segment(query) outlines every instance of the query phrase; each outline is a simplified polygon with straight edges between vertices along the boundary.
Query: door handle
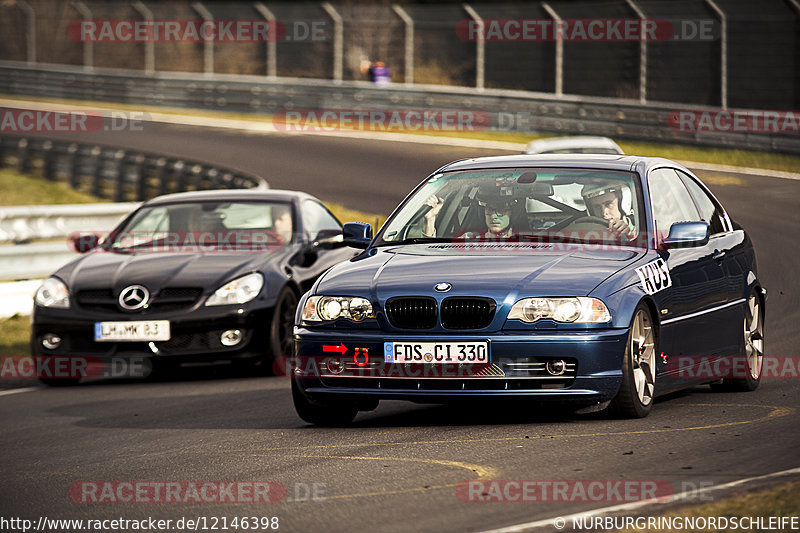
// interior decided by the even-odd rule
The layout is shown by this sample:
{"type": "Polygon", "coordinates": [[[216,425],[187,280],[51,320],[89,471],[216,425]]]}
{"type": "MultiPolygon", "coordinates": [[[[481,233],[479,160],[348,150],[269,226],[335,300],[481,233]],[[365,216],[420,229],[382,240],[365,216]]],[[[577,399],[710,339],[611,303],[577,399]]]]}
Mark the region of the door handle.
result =
{"type": "Polygon", "coordinates": [[[712,257],[713,259],[717,261],[721,261],[724,257],[726,253],[725,251],[715,250],[715,252],[712,257]]]}

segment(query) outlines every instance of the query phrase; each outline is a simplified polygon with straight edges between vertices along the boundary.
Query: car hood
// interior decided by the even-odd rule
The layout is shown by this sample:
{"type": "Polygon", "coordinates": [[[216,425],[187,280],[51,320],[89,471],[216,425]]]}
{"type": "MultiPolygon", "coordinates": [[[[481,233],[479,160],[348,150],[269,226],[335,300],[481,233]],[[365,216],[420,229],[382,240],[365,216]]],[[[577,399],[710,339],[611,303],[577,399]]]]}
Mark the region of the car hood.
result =
{"type": "Polygon", "coordinates": [[[378,249],[372,256],[336,265],[321,281],[316,290],[316,294],[345,295],[362,295],[368,287],[371,296],[381,302],[395,295],[436,295],[433,286],[439,283],[448,283],[453,286],[446,296],[467,295],[489,296],[501,303],[506,297],[547,296],[584,296],[589,294],[608,277],[636,260],[644,254],[644,250],[624,249],[593,251],[579,248],[567,249],[545,246],[473,247],[469,249],[455,245],[410,245],[399,247],[378,249]]]}
{"type": "Polygon", "coordinates": [[[245,253],[197,253],[187,254],[165,253],[124,253],[99,252],[88,254],[60,269],[54,274],[65,281],[72,292],[85,289],[111,289],[116,292],[132,284],[144,285],[152,294],[165,287],[197,287],[209,291],[215,290],[224,283],[237,276],[260,269],[265,262],[264,255],[245,253]]]}

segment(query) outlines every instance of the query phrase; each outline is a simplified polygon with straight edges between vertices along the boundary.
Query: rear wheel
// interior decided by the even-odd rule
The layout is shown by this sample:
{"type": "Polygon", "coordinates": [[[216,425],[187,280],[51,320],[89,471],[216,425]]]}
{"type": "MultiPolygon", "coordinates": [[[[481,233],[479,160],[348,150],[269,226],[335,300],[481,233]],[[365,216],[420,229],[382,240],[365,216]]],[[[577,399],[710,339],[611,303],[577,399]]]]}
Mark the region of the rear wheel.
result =
{"type": "Polygon", "coordinates": [[[656,375],[656,335],[649,310],[645,304],[640,304],[636,310],[630,328],[628,340],[622,366],[622,382],[618,393],[609,406],[610,412],[626,418],[642,418],[648,415],[652,407],[656,375]]]}
{"type": "Polygon", "coordinates": [[[318,426],[331,427],[339,427],[348,426],[353,420],[358,412],[358,408],[353,404],[341,402],[333,403],[322,403],[310,401],[302,392],[299,386],[293,378],[292,380],[292,395],[295,408],[300,418],[307,422],[318,426]]]}
{"type": "Polygon", "coordinates": [[[763,307],[755,288],[751,293],[747,301],[743,323],[743,347],[741,356],[744,360],[744,369],[740,369],[742,365],[734,365],[734,371],[737,376],[730,378],[724,378],[721,384],[712,384],[712,390],[749,391],[753,391],[759,386],[763,367],[764,342],[763,323],[763,307]]]}

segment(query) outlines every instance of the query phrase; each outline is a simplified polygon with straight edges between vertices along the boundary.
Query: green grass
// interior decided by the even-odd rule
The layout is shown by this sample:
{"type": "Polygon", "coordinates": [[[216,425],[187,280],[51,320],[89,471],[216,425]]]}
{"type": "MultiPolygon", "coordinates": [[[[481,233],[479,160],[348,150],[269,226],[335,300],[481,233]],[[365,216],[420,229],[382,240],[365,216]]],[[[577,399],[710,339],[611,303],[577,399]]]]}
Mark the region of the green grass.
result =
{"type": "Polygon", "coordinates": [[[51,182],[40,178],[22,175],[14,170],[6,168],[0,170],[0,204],[5,205],[34,205],[94,203],[104,201],[93,196],[70,188],[68,184],[60,182],[51,182]]]}
{"type": "Polygon", "coordinates": [[[30,355],[29,343],[30,329],[30,317],[17,315],[6,319],[0,319],[0,356],[25,356],[30,355]]]}
{"type": "MultiPolygon", "coordinates": [[[[0,169],[0,197],[3,205],[39,205],[93,203],[106,201],[91,195],[71,189],[66,183],[47,181],[40,177],[23,175],[11,169],[0,169]]],[[[341,222],[358,221],[371,223],[375,232],[386,219],[385,215],[364,212],[348,208],[340,204],[323,202],[341,222]]]]}
{"type": "MultiPolygon", "coordinates": [[[[674,517],[754,517],[786,517],[797,516],[800,505],[800,481],[795,481],[782,484],[775,487],[744,493],[738,493],[720,500],[703,504],[684,507],[662,515],[674,517]]],[[[710,531],[734,531],[730,529],[688,529],[681,529],[681,533],[704,533],[710,531]]],[[[661,530],[647,530],[653,533],[661,530]]]]}

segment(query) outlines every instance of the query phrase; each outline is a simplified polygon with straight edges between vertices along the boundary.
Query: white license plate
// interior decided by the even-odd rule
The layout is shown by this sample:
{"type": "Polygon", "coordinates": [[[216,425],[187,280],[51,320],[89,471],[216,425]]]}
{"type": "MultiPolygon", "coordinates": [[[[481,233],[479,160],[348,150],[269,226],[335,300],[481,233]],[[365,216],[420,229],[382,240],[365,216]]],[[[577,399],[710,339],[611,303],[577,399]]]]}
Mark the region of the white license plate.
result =
{"type": "Polygon", "coordinates": [[[384,342],[384,362],[389,363],[407,363],[440,364],[444,363],[461,364],[488,363],[488,342],[405,342],[384,342]]]}
{"type": "Polygon", "coordinates": [[[166,320],[157,320],[153,321],[129,321],[107,322],[99,322],[95,323],[95,330],[94,339],[99,342],[108,341],[127,341],[131,342],[142,341],[166,341],[170,339],[170,322],[166,320]]]}

